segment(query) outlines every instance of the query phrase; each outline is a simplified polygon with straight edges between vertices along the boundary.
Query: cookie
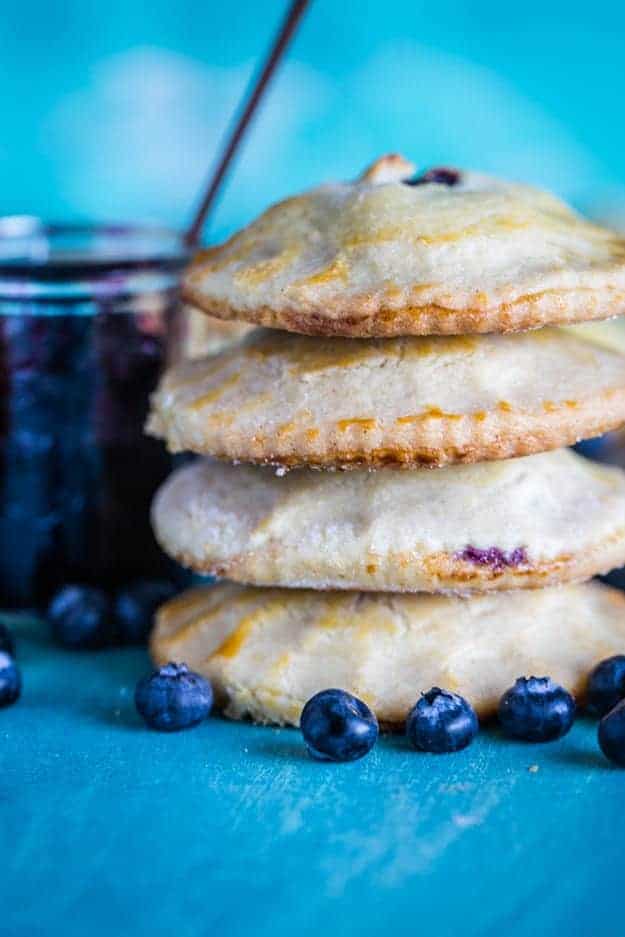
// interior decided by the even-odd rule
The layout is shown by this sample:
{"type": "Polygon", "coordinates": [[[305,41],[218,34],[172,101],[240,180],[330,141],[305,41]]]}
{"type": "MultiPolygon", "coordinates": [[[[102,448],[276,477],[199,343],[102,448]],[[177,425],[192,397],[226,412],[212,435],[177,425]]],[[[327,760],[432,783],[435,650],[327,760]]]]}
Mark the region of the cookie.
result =
{"type": "Polygon", "coordinates": [[[502,459],[552,449],[603,433],[625,422],[625,355],[561,329],[544,329],[516,335],[503,335],[383,339],[322,339],[260,329],[220,355],[183,365],[166,372],[153,398],[148,432],[166,440],[171,452],[189,450],[222,458],[291,467],[306,464],[323,467],[443,465],[449,463],[502,459]]]}
{"type": "Polygon", "coordinates": [[[438,591],[526,588],[589,578],[625,563],[625,472],[594,464],[567,449],[503,462],[448,467],[439,471],[398,472],[357,470],[345,475],[303,469],[280,479],[271,469],[201,460],[178,470],[164,483],[155,500],[152,515],[156,536],[164,550],[183,564],[199,571],[254,585],[376,591],[438,591]]]}
{"type": "Polygon", "coordinates": [[[259,722],[297,724],[305,701],[322,688],[342,687],[367,702],[384,725],[400,726],[421,692],[436,685],[466,696],[481,717],[493,715],[503,692],[521,675],[549,675],[579,697],[584,693],[588,672],[599,661],[625,649],[625,594],[596,583],[520,592],[502,592],[469,598],[381,593],[337,592],[322,593],[305,590],[260,589],[229,584],[191,590],[160,608],[150,645],[155,662],[182,661],[211,679],[220,704],[230,718],[250,717],[259,722]]]}
{"type": "Polygon", "coordinates": [[[355,182],[327,184],[275,205],[224,244],[198,253],[182,286],[186,300],[216,317],[246,321],[305,334],[357,337],[503,332],[610,317],[625,311],[625,238],[579,217],[557,198],[543,191],[471,172],[442,170],[414,176],[414,166],[396,155],[381,158],[355,182]]]}
{"type": "Polygon", "coordinates": [[[175,353],[176,359],[193,360],[217,353],[227,348],[239,340],[254,327],[241,322],[220,320],[206,314],[190,306],[183,306],[180,312],[180,321],[178,327],[178,341],[175,353]]]}
{"type": "Polygon", "coordinates": [[[622,317],[601,322],[591,322],[578,325],[570,326],[565,327],[570,333],[579,337],[587,338],[610,349],[625,353],[625,320],[622,317]]]}

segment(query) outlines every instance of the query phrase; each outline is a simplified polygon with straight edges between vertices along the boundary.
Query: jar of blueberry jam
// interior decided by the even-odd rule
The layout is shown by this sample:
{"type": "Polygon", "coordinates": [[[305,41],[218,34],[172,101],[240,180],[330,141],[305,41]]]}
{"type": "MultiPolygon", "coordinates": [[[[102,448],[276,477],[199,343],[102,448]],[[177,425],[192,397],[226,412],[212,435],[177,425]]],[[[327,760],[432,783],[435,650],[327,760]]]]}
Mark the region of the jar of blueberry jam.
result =
{"type": "Polygon", "coordinates": [[[154,491],[172,468],[162,446],[142,433],[150,396],[166,359],[168,336],[177,304],[179,275],[188,257],[180,235],[160,228],[125,226],[48,226],[30,217],[0,218],[0,607],[39,606],[61,582],[80,581],[112,588],[137,577],[166,573],[168,563],[154,541],[149,524],[149,506],[154,491]]]}

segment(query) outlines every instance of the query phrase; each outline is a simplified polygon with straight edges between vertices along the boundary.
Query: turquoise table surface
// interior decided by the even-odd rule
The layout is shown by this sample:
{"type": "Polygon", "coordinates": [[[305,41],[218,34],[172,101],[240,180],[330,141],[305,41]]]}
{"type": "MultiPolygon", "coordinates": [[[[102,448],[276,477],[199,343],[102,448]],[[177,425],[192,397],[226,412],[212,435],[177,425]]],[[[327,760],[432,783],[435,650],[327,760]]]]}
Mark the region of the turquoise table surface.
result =
{"type": "Polygon", "coordinates": [[[456,756],[428,756],[409,751],[401,737],[384,737],[368,758],[349,765],[318,764],[307,759],[297,730],[252,727],[215,718],[189,732],[165,736],[144,729],[133,709],[133,684],[148,666],[146,652],[134,649],[87,654],[65,653],[53,648],[34,621],[21,629],[18,651],[26,685],[20,703],[0,713],[0,933],[5,937],[87,937],[141,935],[254,937],[424,934],[433,937],[485,935],[574,935],[616,937],[624,934],[622,887],[625,773],[608,765],[596,748],[594,723],[581,719],[567,738],[546,747],[504,741],[494,730],[484,731],[472,748],[456,756]]]}

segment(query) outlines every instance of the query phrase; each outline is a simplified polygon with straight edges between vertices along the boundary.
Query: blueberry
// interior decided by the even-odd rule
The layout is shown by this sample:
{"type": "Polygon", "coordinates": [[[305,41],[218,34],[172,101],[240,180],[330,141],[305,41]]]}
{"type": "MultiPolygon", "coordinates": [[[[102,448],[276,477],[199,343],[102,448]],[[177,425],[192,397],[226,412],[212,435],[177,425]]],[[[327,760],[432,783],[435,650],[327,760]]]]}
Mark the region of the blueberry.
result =
{"type": "Polygon", "coordinates": [[[607,758],[620,766],[625,767],[625,700],[621,700],[614,708],[601,718],[598,729],[598,739],[600,747],[607,758]]]}
{"type": "Polygon", "coordinates": [[[461,696],[433,686],[428,692],[424,693],[409,713],[406,723],[406,733],[413,746],[418,750],[434,753],[446,753],[462,750],[470,744],[478,732],[478,719],[472,706],[461,696]]]}
{"type": "Polygon", "coordinates": [[[213,693],[211,685],[204,677],[188,669],[187,664],[170,662],[139,681],[135,691],[135,706],[149,727],[163,731],[175,731],[195,726],[205,719],[210,713],[213,702],[213,693]]]}
{"type": "Polygon", "coordinates": [[[173,596],[176,590],[173,584],[167,581],[153,580],[139,580],[118,592],[114,606],[114,615],[116,628],[118,636],[123,643],[138,644],[145,642],[151,629],[154,615],[158,607],[173,596]]]}
{"type": "Polygon", "coordinates": [[[566,734],[570,729],[574,721],[576,708],[575,702],[570,693],[547,677],[537,677],[531,676],[518,678],[513,687],[507,690],[500,700],[498,714],[500,723],[505,734],[509,736],[529,741],[541,742],[554,740],[566,734]]]}
{"type": "Polygon", "coordinates": [[[440,184],[452,187],[460,183],[461,175],[459,171],[451,168],[443,167],[436,167],[422,174],[405,181],[405,185],[418,186],[426,184],[440,184]]]}
{"type": "Polygon", "coordinates": [[[57,592],[48,606],[47,615],[55,640],[65,647],[73,649],[91,649],[101,647],[110,642],[112,634],[111,611],[109,599],[101,589],[77,585],[66,585],[57,592]]]}
{"type": "Polygon", "coordinates": [[[339,689],[326,689],[314,695],[306,704],[301,715],[300,726],[306,747],[312,758],[319,760],[340,762],[357,760],[367,754],[376,742],[378,734],[378,723],[374,714],[365,703],[349,693],[339,689]]]}
{"type": "Polygon", "coordinates": [[[0,651],[0,708],[8,706],[14,703],[20,696],[22,683],[20,672],[12,657],[4,651],[0,651]]]}
{"type": "Polygon", "coordinates": [[[601,460],[607,448],[604,436],[600,436],[589,439],[582,440],[573,446],[574,450],[587,458],[594,460],[601,460]]]}
{"type": "Polygon", "coordinates": [[[611,586],[622,591],[625,591],[625,567],[610,571],[607,575],[599,577],[602,581],[611,586]]]}
{"type": "Polygon", "coordinates": [[[0,621],[0,650],[5,652],[12,656],[15,654],[15,644],[13,635],[9,628],[0,621]]]}
{"type": "Polygon", "coordinates": [[[587,708],[589,712],[602,717],[607,713],[620,701],[625,697],[625,655],[616,655],[601,662],[594,668],[589,677],[587,691],[587,708]]]}

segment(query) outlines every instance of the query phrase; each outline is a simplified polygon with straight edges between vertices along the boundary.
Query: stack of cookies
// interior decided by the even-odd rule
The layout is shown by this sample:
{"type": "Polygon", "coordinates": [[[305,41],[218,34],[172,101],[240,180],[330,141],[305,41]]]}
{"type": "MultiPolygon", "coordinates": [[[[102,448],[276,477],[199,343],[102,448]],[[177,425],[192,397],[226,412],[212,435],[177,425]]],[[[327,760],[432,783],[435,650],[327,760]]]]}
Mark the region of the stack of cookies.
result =
{"type": "Polygon", "coordinates": [[[149,430],[173,450],[208,455],[177,470],[161,489],[152,508],[155,531],[165,551],[187,566],[231,581],[190,591],[161,608],[151,642],[155,661],[177,660],[210,677],[227,715],[296,725],[306,699],[325,687],[340,687],[364,699],[384,725],[401,724],[421,691],[437,685],[466,696],[481,717],[494,713],[501,693],[520,675],[548,675],[579,696],[587,674],[598,660],[625,650],[625,596],[589,579],[625,563],[625,472],[591,463],[565,447],[625,424],[625,356],[572,325],[625,312],[625,240],[580,218],[554,197],[531,188],[445,168],[415,176],[415,168],[397,155],[381,158],[354,183],[326,185],[276,205],[224,245],[200,253],[186,277],[186,300],[215,317],[262,325],[219,354],[180,364],[165,374],[152,402],[149,430]]]}

